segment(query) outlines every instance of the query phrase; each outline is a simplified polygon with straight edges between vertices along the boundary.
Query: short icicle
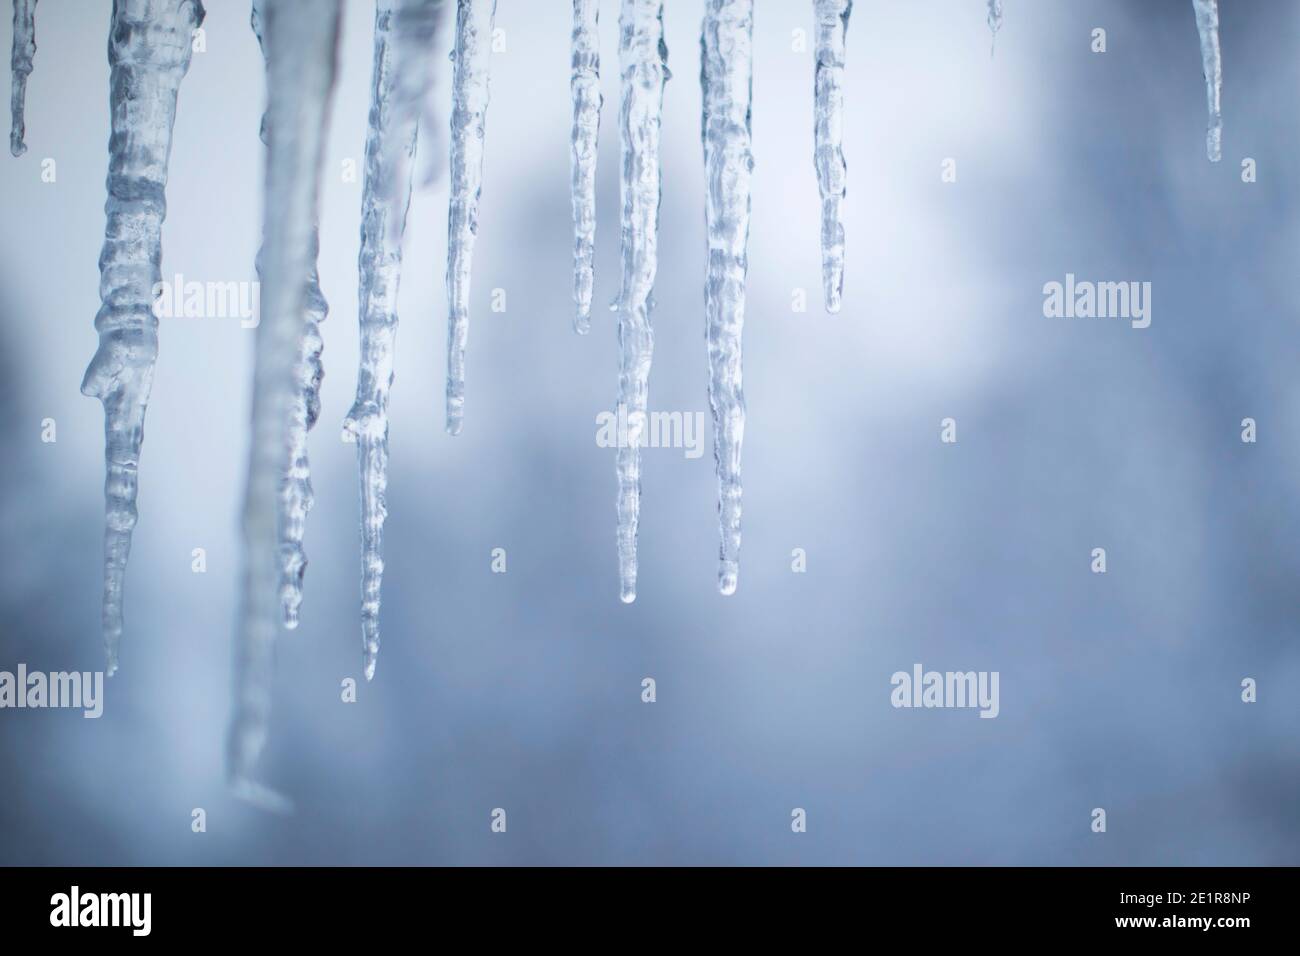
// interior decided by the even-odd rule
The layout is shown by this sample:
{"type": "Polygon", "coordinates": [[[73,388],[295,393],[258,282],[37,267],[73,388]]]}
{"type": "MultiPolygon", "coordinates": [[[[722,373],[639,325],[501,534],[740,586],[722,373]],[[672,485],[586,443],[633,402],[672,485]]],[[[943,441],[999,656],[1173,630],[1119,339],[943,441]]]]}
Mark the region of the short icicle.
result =
{"type": "Polygon", "coordinates": [[[107,188],[105,241],[99,258],[101,307],[94,321],[100,344],[84,376],[81,392],[102,401],[105,413],[106,459],[106,520],[103,607],[103,630],[108,676],[116,672],[123,625],[123,585],[137,514],[138,472],[146,413],[158,349],[158,319],[154,306],[154,289],[161,281],[161,227],[166,215],[165,189],[179,87],[191,64],[191,32],[201,24],[206,11],[198,0],[115,0],[112,9],[109,42],[111,128],[107,188]]]}
{"type": "Polygon", "coordinates": [[[821,244],[824,299],[827,313],[839,313],[842,302],[845,244],[842,206],[846,191],[846,166],[842,150],[844,94],[843,87],[847,30],[853,0],[814,0],[816,20],[815,117],[815,159],[821,202],[821,244]]]}
{"type": "Polygon", "coordinates": [[[598,0],[574,0],[570,83],[573,114],[571,144],[572,205],[574,226],[574,298],[576,309],[574,330],[583,335],[589,331],[594,280],[594,236],[596,221],[595,182],[600,114],[603,103],[599,80],[598,0]]]}
{"type": "Polygon", "coordinates": [[[1212,162],[1219,162],[1221,158],[1222,128],[1221,101],[1222,73],[1219,32],[1218,0],[1192,0],[1200,41],[1209,117],[1206,138],[1207,157],[1212,162]]]}
{"type": "Polygon", "coordinates": [[[455,40],[450,155],[450,187],[446,284],[449,314],[447,355],[446,430],[454,436],[462,430],[465,398],[465,365],[469,317],[472,258],[478,223],[478,209],[482,180],[486,113],[489,97],[489,67],[496,0],[458,0],[455,40]]]}
{"type": "Polygon", "coordinates": [[[362,557],[361,612],[364,675],[368,681],[374,676],[380,643],[379,625],[388,462],[388,403],[394,375],[393,357],[398,319],[396,309],[402,260],[401,245],[411,193],[418,124],[432,77],[431,58],[444,6],[443,0],[379,0],[376,12],[370,112],[366,144],[359,263],[359,319],[361,343],[356,399],[343,425],[345,433],[357,444],[360,479],[362,557]]]}
{"type": "Polygon", "coordinates": [[[335,76],[341,0],[265,0],[263,6],[267,67],[267,148],[262,259],[261,318],[256,333],[250,454],[243,517],[243,581],[235,658],[233,715],[228,740],[228,776],[235,794],[269,810],[289,810],[288,800],[253,779],[253,769],[267,740],[270,711],[275,638],[279,625],[279,563],[278,512],[280,482],[289,462],[291,417],[297,389],[297,366],[302,335],[306,277],[312,268],[321,164],[329,117],[329,105],[335,76]]]}
{"type": "MultiPolygon", "coordinates": [[[[310,477],[307,436],[319,418],[323,344],[319,325],[328,315],[328,304],[321,289],[317,267],[319,243],[318,229],[313,228],[310,266],[306,277],[301,332],[295,376],[295,391],[290,420],[290,452],[287,467],[280,480],[278,530],[280,545],[280,577],[279,594],[285,628],[295,629],[299,622],[299,611],[303,598],[303,580],[307,564],[304,542],[306,516],[314,504],[314,495],[310,477]]],[[[251,26],[265,57],[266,51],[262,29],[266,0],[253,0],[251,26]]],[[[264,113],[260,133],[263,143],[267,142],[266,118],[264,113]]],[[[259,252],[258,269],[260,275],[262,262],[259,252]]]]}
{"type": "Polygon", "coordinates": [[[35,35],[35,11],[38,0],[13,0],[13,34],[11,60],[11,154],[16,157],[23,155],[27,148],[24,141],[25,131],[25,104],[27,81],[33,69],[33,62],[36,50],[35,35]]]}
{"type": "Polygon", "coordinates": [[[710,374],[709,392],[714,424],[714,450],[719,489],[718,508],[721,535],[718,586],[721,593],[730,596],[737,588],[741,531],[741,454],[745,421],[745,405],[742,387],[742,350],[753,161],[751,127],[753,0],[707,0],[701,40],[704,148],[708,258],[706,289],[706,329],[710,374]]]}
{"type": "Polygon", "coordinates": [[[1004,18],[1003,5],[1003,0],[987,0],[987,23],[991,34],[990,47],[990,55],[992,56],[996,47],[996,37],[1002,26],[1004,18]]]}
{"type": "Polygon", "coordinates": [[[617,537],[621,600],[627,604],[635,600],[637,581],[637,540],[640,505],[641,446],[646,425],[648,381],[653,354],[652,307],[657,265],[657,247],[661,190],[660,148],[663,89],[670,76],[662,25],[663,0],[623,0],[620,19],[621,133],[621,279],[619,296],[613,307],[618,311],[620,360],[618,419],[626,422],[626,434],[619,437],[617,452],[617,537]]]}

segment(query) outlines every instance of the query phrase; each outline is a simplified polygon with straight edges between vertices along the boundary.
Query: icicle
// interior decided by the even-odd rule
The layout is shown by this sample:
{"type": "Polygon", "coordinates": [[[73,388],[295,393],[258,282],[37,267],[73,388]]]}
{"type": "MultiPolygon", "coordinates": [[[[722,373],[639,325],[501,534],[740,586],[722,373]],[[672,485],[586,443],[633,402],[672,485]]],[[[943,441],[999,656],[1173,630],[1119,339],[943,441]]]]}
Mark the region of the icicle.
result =
{"type": "Polygon", "coordinates": [[[1219,17],[1217,0],[1193,0],[1202,55],[1209,118],[1206,141],[1208,159],[1212,162],[1219,162],[1221,158],[1222,125],[1221,98],[1222,68],[1219,35],[1219,17]]]}
{"type": "Polygon", "coordinates": [[[161,226],[166,214],[165,186],[178,91],[191,61],[191,33],[206,14],[199,0],[118,0],[113,5],[109,38],[111,129],[107,188],[105,240],[100,257],[102,305],[94,321],[100,344],[86,371],[80,391],[103,402],[105,414],[106,460],[106,517],[103,625],[108,675],[116,671],[123,624],[123,581],[137,514],[138,470],[144,423],[158,347],[158,319],[154,310],[154,288],[161,280],[161,226]]]}
{"type": "Polygon", "coordinates": [[[620,121],[622,162],[621,175],[621,288],[615,307],[619,314],[620,373],[619,382],[619,419],[627,421],[626,436],[620,436],[617,452],[618,497],[617,502],[618,527],[617,536],[622,601],[635,601],[637,573],[637,531],[639,523],[641,447],[646,419],[648,382],[653,350],[653,333],[650,320],[657,267],[657,246],[661,189],[660,144],[663,87],[671,75],[667,67],[667,50],[663,35],[663,0],[623,0],[620,21],[620,63],[622,94],[620,121]]]}
{"type": "Polygon", "coordinates": [[[465,357],[468,329],[472,257],[478,222],[478,203],[481,190],[491,42],[497,0],[458,0],[454,57],[453,104],[451,123],[448,259],[446,279],[449,312],[446,399],[446,431],[455,436],[462,429],[465,395],[465,357]]]}
{"type": "Polygon", "coordinates": [[[719,487],[718,509],[721,535],[718,587],[723,595],[733,594],[737,587],[741,520],[741,456],[746,408],[742,388],[742,343],[753,159],[751,148],[751,111],[753,0],[708,0],[701,37],[704,160],[707,192],[706,213],[709,249],[706,288],[706,325],[710,370],[710,399],[714,424],[715,458],[719,487]]]}
{"type": "Polygon", "coordinates": [[[595,220],[595,181],[600,114],[603,102],[599,87],[598,0],[574,0],[571,67],[571,89],[573,116],[571,144],[572,202],[575,235],[574,266],[575,331],[583,335],[589,330],[594,277],[593,270],[595,220]]]}
{"type": "Polygon", "coordinates": [[[843,81],[846,34],[853,0],[814,0],[816,19],[815,131],[816,144],[815,159],[822,205],[821,244],[825,308],[830,313],[838,313],[841,309],[844,263],[844,227],[841,217],[843,200],[846,193],[846,166],[842,150],[843,126],[843,81]]]}
{"type": "Polygon", "coordinates": [[[991,35],[990,56],[995,52],[996,36],[1002,26],[1004,17],[1003,8],[1003,0],[988,0],[988,5],[987,21],[991,35]]]}
{"type": "Polygon", "coordinates": [[[11,59],[12,82],[11,101],[12,124],[11,129],[11,154],[16,157],[23,155],[27,150],[24,141],[25,129],[25,96],[28,77],[33,69],[33,61],[36,50],[35,37],[35,10],[38,0],[13,0],[13,37],[11,59]]]}
{"type": "Polygon", "coordinates": [[[374,59],[362,209],[359,293],[361,348],[356,399],[343,425],[357,443],[360,474],[362,553],[362,629],[365,678],[373,678],[380,641],[379,618],[388,457],[388,401],[393,378],[393,349],[398,320],[396,311],[401,265],[401,245],[411,193],[418,124],[432,76],[430,58],[444,6],[443,0],[379,0],[375,20],[374,59]]]}
{"type": "MultiPolygon", "coordinates": [[[[321,290],[317,268],[319,245],[318,229],[313,228],[311,240],[311,260],[305,283],[302,330],[296,368],[296,387],[290,419],[290,457],[279,486],[280,596],[284,625],[291,630],[297,627],[303,595],[303,579],[307,563],[303,542],[306,516],[314,504],[306,435],[319,418],[323,341],[319,330],[328,313],[328,305],[321,290]]],[[[266,0],[253,0],[251,25],[265,57],[266,51],[262,28],[266,0]]],[[[266,116],[264,112],[260,132],[263,143],[267,142],[266,116]]],[[[262,257],[259,251],[258,270],[261,275],[262,257]]]]}
{"type": "Polygon", "coordinates": [[[303,278],[311,269],[321,161],[327,128],[330,95],[334,80],[341,0],[264,0],[267,63],[267,152],[264,218],[261,317],[257,330],[252,407],[252,434],[243,522],[244,578],[235,659],[234,711],[228,743],[228,771],[234,792],[269,809],[287,809],[284,798],[252,780],[252,771],[266,740],[271,699],[274,642],[277,630],[278,485],[288,463],[290,421],[297,385],[295,372],[302,336],[305,289],[303,278]]]}

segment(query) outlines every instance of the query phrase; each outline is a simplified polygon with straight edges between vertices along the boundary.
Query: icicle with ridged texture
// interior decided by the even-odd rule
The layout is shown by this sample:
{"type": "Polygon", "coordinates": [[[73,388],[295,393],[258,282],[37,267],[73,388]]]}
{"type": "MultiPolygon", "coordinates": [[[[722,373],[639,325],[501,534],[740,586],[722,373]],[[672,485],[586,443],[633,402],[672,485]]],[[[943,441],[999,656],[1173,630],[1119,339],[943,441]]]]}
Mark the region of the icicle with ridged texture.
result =
{"type": "Polygon", "coordinates": [[[393,356],[398,319],[396,310],[402,259],[401,245],[410,198],[419,120],[432,76],[431,56],[444,6],[443,0],[379,0],[376,13],[370,111],[366,145],[359,262],[359,318],[361,342],[356,400],[344,423],[344,430],[357,444],[360,479],[362,557],[361,612],[364,676],[373,679],[380,642],[379,624],[388,461],[388,405],[393,376],[393,356]]]}
{"type": "Polygon", "coordinates": [[[463,423],[465,395],[465,365],[469,317],[472,256],[478,225],[478,206],[482,182],[486,111],[489,99],[489,69],[496,0],[458,0],[454,57],[453,106],[451,121],[448,257],[446,281],[449,314],[447,356],[446,429],[452,436],[460,433],[463,423]]]}
{"type": "Polygon", "coordinates": [[[571,142],[572,205],[575,237],[574,252],[574,297],[576,308],[574,328],[580,335],[589,331],[594,279],[593,261],[596,218],[595,182],[600,114],[603,102],[599,81],[598,0],[574,0],[570,82],[573,116],[571,142]]]}
{"type": "Polygon", "coordinates": [[[1209,119],[1206,137],[1207,157],[1212,162],[1219,162],[1221,158],[1222,124],[1221,103],[1222,69],[1219,33],[1219,17],[1217,0],[1193,0],[1193,4],[1201,47],[1209,119]]]}
{"type": "Polygon", "coordinates": [[[815,115],[815,163],[821,200],[821,244],[824,302],[828,313],[840,312],[842,300],[845,246],[842,206],[846,191],[846,166],[842,149],[846,34],[853,0],[814,0],[816,20],[815,115]]]}
{"type": "Polygon", "coordinates": [[[719,489],[718,507],[720,534],[718,588],[723,595],[733,594],[737,587],[741,533],[741,456],[745,419],[745,405],[742,384],[742,335],[744,320],[753,159],[751,125],[753,0],[707,0],[701,42],[704,148],[708,258],[706,286],[706,329],[710,374],[709,392],[714,426],[714,450],[719,489]]]}
{"type": "Polygon", "coordinates": [[[1004,21],[1003,0],[988,0],[987,7],[987,23],[991,34],[990,45],[990,55],[992,56],[995,49],[997,34],[1000,30],[1004,21]]]}
{"type": "MultiPolygon", "coordinates": [[[[290,420],[290,450],[288,466],[280,481],[279,494],[280,585],[279,592],[284,624],[289,629],[297,628],[303,595],[303,581],[307,563],[304,545],[305,520],[315,501],[310,476],[307,436],[319,417],[321,384],[323,377],[321,324],[327,316],[328,306],[321,289],[317,267],[319,244],[318,229],[313,227],[311,261],[305,283],[303,322],[296,369],[296,387],[290,420]]],[[[251,25],[265,56],[262,28],[263,11],[267,0],[253,0],[251,25]]],[[[260,133],[263,143],[267,142],[266,118],[264,113],[260,133]]],[[[259,251],[258,270],[260,276],[262,261],[259,251]]]]}
{"type": "Polygon", "coordinates": [[[250,452],[243,518],[243,583],[235,656],[234,712],[228,739],[228,776],[236,794],[268,809],[287,810],[286,799],[253,780],[253,770],[267,738],[271,699],[274,647],[279,621],[278,583],[279,555],[277,524],[279,484],[289,462],[291,414],[297,387],[296,368],[302,336],[306,276],[311,270],[322,158],[329,117],[329,103],[335,75],[341,0],[265,0],[263,5],[267,66],[267,148],[262,259],[261,316],[256,335],[250,452]]]}
{"type": "Polygon", "coordinates": [[[621,136],[621,289],[614,307],[618,311],[620,362],[618,419],[627,421],[626,434],[620,436],[616,456],[618,484],[617,533],[621,599],[627,604],[635,600],[637,581],[637,540],[640,506],[641,447],[646,423],[648,383],[653,351],[652,310],[657,264],[657,247],[661,190],[660,148],[663,89],[670,75],[662,25],[663,0],[623,0],[620,19],[621,136]]]}
{"type": "Polygon", "coordinates": [[[161,280],[161,227],[166,214],[165,191],[178,92],[191,60],[191,33],[203,20],[204,10],[199,0],[114,0],[109,38],[111,128],[107,188],[105,241],[99,258],[101,307],[94,321],[100,342],[82,381],[81,392],[102,401],[105,413],[106,458],[103,629],[109,676],[116,671],[123,624],[123,584],[137,513],[138,471],[144,424],[158,349],[158,319],[154,307],[154,288],[161,280]]]}
{"type": "Polygon", "coordinates": [[[16,157],[23,155],[27,148],[24,141],[25,131],[25,104],[27,81],[33,69],[33,61],[36,50],[35,35],[35,10],[38,0],[13,0],[13,36],[11,58],[11,154],[16,157]]]}

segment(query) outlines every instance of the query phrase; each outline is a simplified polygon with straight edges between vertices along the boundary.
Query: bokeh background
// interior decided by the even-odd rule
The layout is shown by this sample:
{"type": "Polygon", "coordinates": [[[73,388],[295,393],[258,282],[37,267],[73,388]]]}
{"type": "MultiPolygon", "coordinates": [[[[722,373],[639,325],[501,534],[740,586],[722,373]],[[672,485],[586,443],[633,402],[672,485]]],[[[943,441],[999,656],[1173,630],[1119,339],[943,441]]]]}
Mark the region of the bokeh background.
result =
{"type": "MultiPolygon", "coordinates": [[[[229,797],[223,779],[254,335],[229,319],[165,319],[143,457],[121,663],[98,722],[71,711],[0,712],[0,862],[84,864],[1271,864],[1300,862],[1300,512],[1300,348],[1296,280],[1300,251],[1300,5],[1282,0],[1222,5],[1224,160],[1205,160],[1205,98],[1195,20],[1188,0],[1010,1],[992,58],[982,0],[859,0],[849,32],[846,107],[848,269],[844,312],[831,318],[820,308],[817,191],[812,159],[812,53],[792,50],[792,30],[812,31],[810,3],[757,2],[753,131],[756,158],[746,350],[745,528],[739,593],[716,593],[715,481],[711,453],[645,452],[639,600],[619,603],[614,538],[614,452],[595,445],[595,416],[616,400],[616,322],[603,308],[585,339],[572,334],[567,2],[500,0],[507,50],[494,55],[463,435],[444,434],[446,176],[413,200],[401,293],[381,659],[355,705],[340,702],[340,681],[360,676],[357,462],[338,431],[355,389],[359,183],[342,182],[341,163],[363,156],[374,5],[349,0],[324,181],[320,268],[328,303],[322,419],[310,439],[315,488],[302,626],[279,645],[272,734],[259,775],[296,801],[294,816],[272,816],[229,797]],[[889,676],[913,665],[1001,672],[1001,715],[892,709],[889,676]],[[1153,324],[1043,318],[1041,286],[1065,276],[1153,283],[1153,324]],[[1091,548],[1107,548],[1109,573],[1089,573],[1091,548]],[[940,444],[939,421],[956,418],[959,443],[940,444]],[[1091,808],[1107,808],[1108,833],[1090,832],[1091,808]],[[508,833],[489,832],[492,808],[508,810],[508,833]],[[1245,416],[1259,421],[1258,444],[1239,441],[1245,416]],[[490,572],[494,547],[508,549],[508,574],[490,572]],[[808,833],[791,833],[791,808],[807,809],[808,833]],[[1246,676],[1259,681],[1259,703],[1240,702],[1246,676]],[[191,573],[192,548],[207,549],[207,574],[191,573]],[[1107,53],[1090,52],[1092,28],[1107,29],[1107,53]],[[790,572],[794,547],[807,550],[807,574],[790,572]],[[640,702],[645,676],[657,680],[658,703],[640,702]],[[194,807],[207,810],[207,833],[190,832],[194,807]],[[1241,182],[1243,158],[1257,161],[1258,183],[1241,182]],[[489,310],[492,289],[506,289],[507,312],[489,310]],[[939,180],[946,157],[957,159],[958,182],[939,180]],[[791,311],[794,289],[807,290],[808,312],[791,311]]],[[[102,410],[77,390],[93,349],[108,129],[107,4],[47,1],[39,6],[25,157],[0,161],[0,494],[0,669],[101,670],[102,410]],[[42,158],[57,159],[57,183],[40,182],[42,158]],[[39,441],[45,417],[57,420],[57,443],[39,441]]],[[[169,179],[163,274],[215,281],[251,279],[261,220],[263,67],[242,0],[209,0],[206,42],[181,90],[169,179]]],[[[651,409],[708,412],[702,301],[705,258],[697,0],[668,0],[662,218],[651,409]]],[[[605,0],[596,292],[602,307],[616,291],[618,244],[617,11],[605,0]]],[[[449,66],[439,50],[439,129],[424,142],[444,151],[449,66]]]]}

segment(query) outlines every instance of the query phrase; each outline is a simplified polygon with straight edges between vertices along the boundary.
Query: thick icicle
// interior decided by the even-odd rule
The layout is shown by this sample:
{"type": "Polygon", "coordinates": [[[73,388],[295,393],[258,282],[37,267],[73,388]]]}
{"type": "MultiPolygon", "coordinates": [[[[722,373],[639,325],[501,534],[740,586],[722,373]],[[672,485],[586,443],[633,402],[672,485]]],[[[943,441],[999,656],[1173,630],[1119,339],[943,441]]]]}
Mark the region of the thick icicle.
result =
{"type": "Polygon", "coordinates": [[[84,395],[100,398],[104,406],[106,446],[106,516],[103,623],[108,675],[116,671],[123,624],[123,584],[137,512],[138,470],[144,423],[158,348],[158,326],[153,289],[161,280],[161,226],[166,214],[165,190],[178,90],[191,62],[191,34],[206,14],[199,0],[114,0],[109,39],[111,128],[107,188],[105,241],[99,258],[101,306],[94,322],[100,341],[80,387],[84,395]]]}
{"type": "Polygon", "coordinates": [[[401,265],[401,245],[411,193],[418,125],[432,75],[431,57],[444,5],[443,0],[379,0],[376,12],[371,100],[366,147],[366,171],[362,203],[359,300],[361,347],[356,400],[343,425],[357,445],[360,480],[362,555],[362,629],[365,678],[373,678],[380,641],[379,618],[388,459],[388,401],[393,378],[393,354],[398,318],[396,311],[401,265]]]}
{"type": "MultiPolygon", "coordinates": [[[[321,290],[317,268],[319,242],[318,229],[313,227],[311,260],[305,283],[302,331],[295,374],[296,386],[290,420],[290,453],[288,465],[280,480],[279,497],[280,582],[279,593],[285,627],[297,628],[303,595],[303,579],[307,562],[303,544],[306,516],[314,504],[306,435],[319,418],[323,341],[319,327],[328,314],[328,305],[321,290]]],[[[253,0],[251,25],[265,56],[266,52],[262,29],[266,0],[253,0]]],[[[260,133],[263,143],[267,142],[266,117],[264,113],[260,133]]],[[[259,252],[258,269],[260,275],[262,262],[259,252]]]]}
{"type": "Polygon", "coordinates": [[[822,268],[825,306],[829,313],[840,312],[842,298],[845,246],[842,205],[846,190],[846,166],[842,150],[845,52],[846,34],[853,0],[814,0],[816,20],[815,131],[815,161],[822,206],[821,233],[822,268]]]}
{"type": "Polygon", "coordinates": [[[657,246],[661,189],[660,147],[663,88],[670,76],[662,25],[663,0],[623,0],[620,19],[621,132],[621,283],[618,301],[620,358],[619,405],[628,424],[617,448],[617,540],[622,601],[635,601],[637,576],[637,537],[640,497],[641,446],[646,422],[648,381],[653,351],[653,333],[650,320],[657,267],[657,246]]]}
{"type": "Polygon", "coordinates": [[[451,122],[448,257],[446,280],[449,313],[446,397],[446,431],[455,436],[462,429],[465,395],[465,358],[468,330],[472,257],[478,222],[478,204],[481,191],[486,112],[489,98],[489,65],[496,0],[458,0],[454,56],[453,103],[451,122]]]}
{"type": "Polygon", "coordinates": [[[574,258],[574,298],[576,306],[575,330],[582,335],[589,330],[594,278],[593,269],[595,220],[596,216],[595,182],[600,114],[603,102],[599,84],[598,0],[574,0],[571,66],[571,90],[573,113],[571,144],[572,204],[575,235],[574,258]]]}
{"type": "Polygon", "coordinates": [[[991,35],[991,56],[995,47],[997,34],[1002,26],[1004,17],[1003,8],[1003,0],[988,0],[987,22],[991,35]]]}
{"type": "Polygon", "coordinates": [[[1221,100],[1222,67],[1220,50],[1218,0],[1192,0],[1200,39],[1209,118],[1206,137],[1207,157],[1212,162],[1219,162],[1221,158],[1222,125],[1221,100]]]}
{"type": "Polygon", "coordinates": [[[25,128],[25,97],[28,77],[33,69],[33,61],[36,50],[35,37],[35,10],[38,0],[13,0],[13,35],[11,59],[11,113],[12,117],[11,136],[11,154],[16,157],[23,155],[27,149],[24,142],[25,128]]]}
{"type": "Polygon", "coordinates": [[[706,287],[706,328],[710,373],[709,393],[714,425],[714,448],[719,487],[718,509],[721,535],[718,586],[723,595],[733,594],[737,587],[741,533],[741,457],[746,407],[742,387],[742,349],[752,177],[751,120],[753,0],[708,0],[701,38],[704,155],[707,196],[708,261],[706,287]]]}
{"type": "Polygon", "coordinates": [[[235,658],[234,710],[228,742],[228,772],[234,792],[269,809],[287,809],[284,798],[254,781],[251,773],[268,736],[274,645],[278,624],[278,487],[288,463],[290,422],[297,386],[296,368],[302,334],[305,287],[303,278],[311,269],[321,161],[328,122],[330,96],[335,76],[341,0],[268,0],[263,4],[267,64],[267,149],[262,260],[261,319],[257,329],[252,408],[252,433],[243,521],[244,577],[235,658]]]}

